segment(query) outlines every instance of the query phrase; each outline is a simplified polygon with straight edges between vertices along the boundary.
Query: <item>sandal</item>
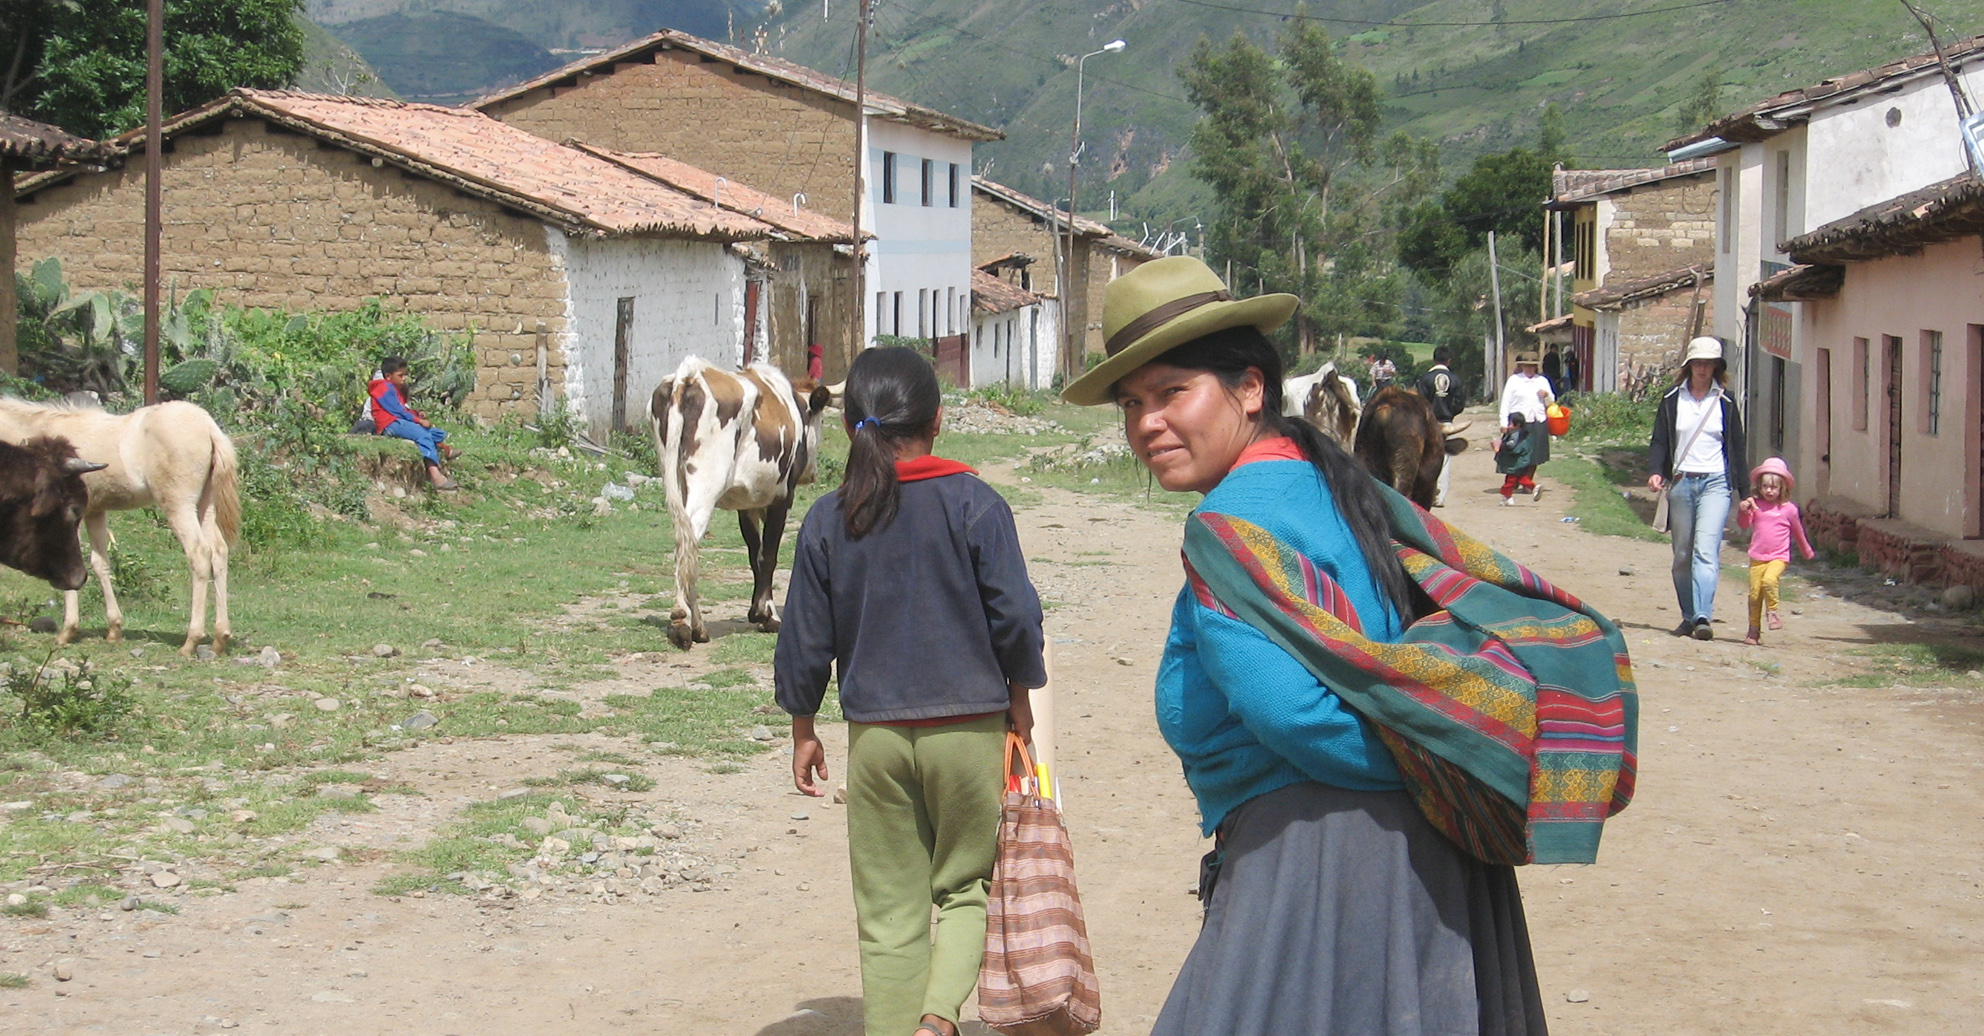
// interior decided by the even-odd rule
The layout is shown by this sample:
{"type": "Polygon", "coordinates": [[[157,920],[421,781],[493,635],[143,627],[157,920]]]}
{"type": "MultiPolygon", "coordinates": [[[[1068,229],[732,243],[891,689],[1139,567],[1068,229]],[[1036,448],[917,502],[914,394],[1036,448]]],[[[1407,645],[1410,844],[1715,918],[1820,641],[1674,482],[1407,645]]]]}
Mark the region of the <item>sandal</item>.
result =
{"type": "Polygon", "coordinates": [[[1768,628],[1772,630],[1781,630],[1783,627],[1783,621],[1776,610],[1772,610],[1767,613],[1767,620],[1768,628]]]}
{"type": "Polygon", "coordinates": [[[1755,626],[1749,628],[1744,639],[1744,644],[1751,646],[1756,646],[1760,644],[1761,636],[1761,631],[1755,626]]]}

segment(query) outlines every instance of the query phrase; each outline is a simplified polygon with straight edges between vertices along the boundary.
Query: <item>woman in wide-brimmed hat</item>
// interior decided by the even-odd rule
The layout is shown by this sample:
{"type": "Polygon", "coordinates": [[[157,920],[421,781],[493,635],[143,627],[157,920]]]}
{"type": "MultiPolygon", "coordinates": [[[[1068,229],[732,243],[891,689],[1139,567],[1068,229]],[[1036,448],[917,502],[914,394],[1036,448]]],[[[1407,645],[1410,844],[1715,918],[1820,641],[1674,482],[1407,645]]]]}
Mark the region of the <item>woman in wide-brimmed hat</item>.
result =
{"type": "Polygon", "coordinates": [[[1534,350],[1518,352],[1514,358],[1515,370],[1506,381],[1500,397],[1498,413],[1504,435],[1519,430],[1511,416],[1523,417],[1520,432],[1529,454],[1526,466],[1509,472],[1501,492],[1505,506],[1513,503],[1513,494],[1519,490],[1528,494],[1532,500],[1540,500],[1541,488],[1535,481],[1536,469],[1549,460],[1550,442],[1546,411],[1555,398],[1551,381],[1540,374],[1538,358],[1534,350]]]}
{"type": "MultiPolygon", "coordinates": [[[[1442,836],[1415,805],[1381,736],[1294,652],[1230,610],[1202,573],[1188,565],[1159,668],[1156,702],[1160,730],[1180,758],[1206,833],[1218,839],[1200,880],[1206,924],[1155,1024],[1154,1036],[1455,1033],[1538,1034],[1546,1031],[1513,868],[1482,863],[1442,836]]],[[[1071,403],[1118,405],[1130,448],[1165,490],[1206,493],[1193,522],[1212,517],[1285,554],[1340,618],[1369,640],[1397,644],[1415,609],[1412,585],[1392,546],[1393,499],[1336,444],[1282,410],[1283,360],[1266,335],[1288,319],[1298,302],[1287,294],[1234,300],[1213,271],[1192,257],[1168,257],[1147,264],[1109,284],[1103,308],[1107,358],[1063,391],[1071,403]]]]}
{"type": "Polygon", "coordinates": [[[1742,420],[1734,400],[1725,390],[1727,366],[1719,338],[1699,337],[1691,341],[1673,387],[1658,403],[1649,446],[1649,489],[1667,492],[1673,580],[1681,619],[1674,634],[1712,640],[1713,605],[1720,576],[1720,552],[1731,506],[1749,496],[1742,420]]]}

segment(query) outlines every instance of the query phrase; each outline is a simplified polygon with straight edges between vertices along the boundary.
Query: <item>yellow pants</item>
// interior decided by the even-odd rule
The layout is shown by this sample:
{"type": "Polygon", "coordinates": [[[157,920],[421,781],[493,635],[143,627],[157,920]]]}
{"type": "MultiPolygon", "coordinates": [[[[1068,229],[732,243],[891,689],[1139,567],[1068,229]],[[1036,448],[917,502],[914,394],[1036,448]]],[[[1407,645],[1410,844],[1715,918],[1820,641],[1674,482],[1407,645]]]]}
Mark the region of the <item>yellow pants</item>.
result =
{"type": "Polygon", "coordinates": [[[1749,575],[1749,626],[1753,629],[1761,629],[1763,614],[1768,611],[1775,611],[1779,605],[1779,578],[1788,565],[1785,560],[1758,561],[1753,559],[1750,564],[1749,575]]]}

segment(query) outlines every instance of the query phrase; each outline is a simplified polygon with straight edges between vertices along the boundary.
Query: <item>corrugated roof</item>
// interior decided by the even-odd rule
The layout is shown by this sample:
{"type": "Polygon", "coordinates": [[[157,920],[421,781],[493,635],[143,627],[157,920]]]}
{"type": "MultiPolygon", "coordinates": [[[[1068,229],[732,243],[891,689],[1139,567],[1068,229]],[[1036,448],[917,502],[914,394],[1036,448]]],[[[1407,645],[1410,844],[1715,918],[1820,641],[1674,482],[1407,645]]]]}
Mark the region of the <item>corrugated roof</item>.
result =
{"type": "MultiPolygon", "coordinates": [[[[1713,138],[1734,141],[1759,141],[1783,129],[1786,122],[1801,121],[1823,102],[1836,103],[1892,87],[1919,77],[1940,74],[1936,52],[1932,50],[1822,81],[1812,86],[1787,91],[1751,105],[1717,120],[1697,132],[1671,140],[1664,149],[1670,151],[1713,138]]],[[[1955,69],[1984,57],[1984,34],[1945,46],[1943,53],[1955,69]]]]}
{"type": "Polygon", "coordinates": [[[19,159],[38,164],[69,161],[84,162],[105,160],[113,156],[115,150],[93,140],[69,134],[58,127],[28,119],[0,110],[0,156],[19,159]]]}
{"type": "Polygon", "coordinates": [[[704,201],[718,203],[725,209],[758,219],[800,239],[846,243],[853,242],[853,226],[753,188],[658,153],[624,153],[576,141],[566,141],[567,145],[663,183],[704,201]]]}
{"type": "Polygon", "coordinates": [[[1984,182],[1968,172],[1868,207],[1779,245],[1780,249],[1801,263],[1836,263],[1860,261],[1911,252],[1930,244],[1984,234],[1984,182]]]}
{"type": "MultiPolygon", "coordinates": [[[[607,75],[615,64],[640,60],[658,51],[672,49],[694,52],[771,79],[850,103],[856,98],[855,85],[778,57],[756,54],[672,29],[661,31],[602,54],[581,59],[526,82],[472,101],[464,107],[479,110],[585,74],[607,75]]],[[[1004,140],[1004,132],[870,90],[862,98],[868,115],[977,141],[1004,140]]]]}
{"type": "MultiPolygon", "coordinates": [[[[164,127],[169,136],[233,115],[250,115],[365,155],[531,215],[573,233],[597,235],[656,234],[723,240],[763,239],[779,233],[771,224],[715,207],[701,199],[586,152],[549,141],[475,111],[376,98],[322,95],[237,88],[209,105],[172,117],[164,127]]],[[[144,132],[133,130],[113,142],[126,152],[143,150],[144,132]]],[[[62,178],[60,172],[39,174],[21,183],[22,193],[62,178]]]]}
{"type": "Polygon", "coordinates": [[[1042,297],[1018,287],[982,270],[973,269],[971,280],[972,307],[974,311],[991,315],[1023,308],[1040,302],[1042,297]]]}
{"type": "Polygon", "coordinates": [[[1577,305],[1596,310],[1612,310],[1625,308],[1633,303],[1660,297],[1683,288],[1692,289],[1699,274],[1700,283],[1707,285],[1713,281],[1714,267],[1710,264],[1702,267],[1687,267],[1661,272],[1645,277],[1606,285],[1574,294],[1571,300],[1577,305]]]}
{"type": "Polygon", "coordinates": [[[1552,198],[1545,207],[1559,207],[1582,202],[1636,187],[1676,178],[1714,172],[1715,162],[1709,159],[1693,159],[1656,168],[1583,170],[1554,169],[1552,179],[1552,198]]]}
{"type": "MultiPolygon", "coordinates": [[[[1024,193],[981,176],[975,175],[971,178],[973,188],[989,197],[1024,211],[1038,219],[1055,223],[1066,234],[1068,214],[1024,193]]],[[[1073,220],[1077,233],[1083,236],[1105,238],[1114,234],[1106,225],[1077,216],[1073,220]]]]}

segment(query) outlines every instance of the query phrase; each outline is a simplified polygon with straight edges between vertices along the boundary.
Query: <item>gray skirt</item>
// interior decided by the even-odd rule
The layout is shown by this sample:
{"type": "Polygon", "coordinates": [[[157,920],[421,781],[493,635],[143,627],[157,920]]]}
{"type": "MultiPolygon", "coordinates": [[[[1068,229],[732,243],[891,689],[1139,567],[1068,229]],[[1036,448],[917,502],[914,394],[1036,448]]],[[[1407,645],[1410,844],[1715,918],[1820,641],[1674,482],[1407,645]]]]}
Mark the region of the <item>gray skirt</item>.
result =
{"type": "Polygon", "coordinates": [[[1222,822],[1222,857],[1201,932],[1153,1028],[1153,1036],[1545,1036],[1547,1030],[1514,868],[1484,864],[1468,856],[1433,829],[1403,792],[1358,792],[1305,782],[1248,800],[1222,822]]]}

